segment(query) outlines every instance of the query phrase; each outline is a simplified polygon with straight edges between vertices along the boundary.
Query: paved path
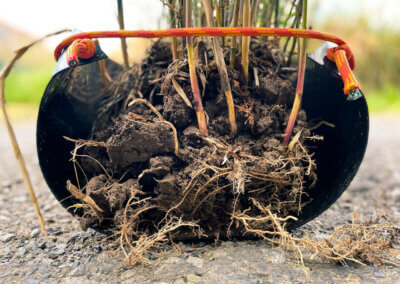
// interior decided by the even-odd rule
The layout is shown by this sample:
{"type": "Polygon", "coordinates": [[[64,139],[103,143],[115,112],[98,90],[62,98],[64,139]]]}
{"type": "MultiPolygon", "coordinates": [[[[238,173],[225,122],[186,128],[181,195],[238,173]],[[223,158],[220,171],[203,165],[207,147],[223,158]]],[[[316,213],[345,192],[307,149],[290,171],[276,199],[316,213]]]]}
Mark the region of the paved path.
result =
{"type": "MultiPolygon", "coordinates": [[[[111,283],[123,281],[129,283],[151,282],[174,283],[197,282],[204,283],[301,283],[306,282],[323,283],[400,283],[400,267],[392,266],[379,267],[354,265],[346,266],[334,265],[317,260],[306,260],[306,266],[311,279],[307,279],[303,269],[291,255],[264,242],[223,242],[217,245],[201,243],[195,243],[194,250],[183,252],[181,256],[176,256],[171,252],[156,261],[154,265],[148,267],[138,266],[131,268],[122,262],[123,257],[119,251],[111,248],[109,243],[100,235],[92,231],[82,232],[77,222],[62,208],[49,191],[42,178],[38,164],[34,141],[34,125],[30,123],[19,123],[16,127],[17,135],[26,159],[51,238],[44,238],[40,232],[33,208],[23,183],[2,121],[0,127],[0,283],[20,282],[27,283],[87,283],[98,282],[111,283]]],[[[378,211],[387,213],[392,219],[400,220],[400,117],[380,117],[372,117],[370,141],[365,159],[356,178],[337,203],[319,217],[301,229],[313,231],[315,235],[329,233],[335,225],[350,221],[352,211],[360,211],[368,216],[378,211]]]]}

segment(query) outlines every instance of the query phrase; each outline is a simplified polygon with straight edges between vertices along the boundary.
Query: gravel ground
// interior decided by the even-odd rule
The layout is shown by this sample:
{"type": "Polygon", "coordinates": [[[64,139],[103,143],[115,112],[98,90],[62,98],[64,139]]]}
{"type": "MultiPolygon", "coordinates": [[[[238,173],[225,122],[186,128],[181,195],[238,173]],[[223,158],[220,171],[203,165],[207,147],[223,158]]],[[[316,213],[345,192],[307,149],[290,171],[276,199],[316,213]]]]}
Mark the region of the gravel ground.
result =
{"type": "MultiPolygon", "coordinates": [[[[181,244],[188,249],[178,256],[170,251],[150,266],[139,265],[132,268],[124,264],[122,252],[111,248],[103,236],[91,230],[85,232],[81,231],[78,222],[69,215],[54,198],[44,182],[38,164],[34,140],[34,123],[18,123],[15,128],[37,193],[50,237],[43,237],[32,206],[22,180],[3,123],[0,126],[0,283],[88,283],[97,282],[112,283],[116,282],[135,283],[197,283],[311,283],[400,283],[400,271],[399,267],[389,265],[381,267],[354,265],[344,266],[334,265],[318,260],[305,260],[309,278],[305,275],[304,269],[291,254],[262,241],[224,242],[216,244],[197,243],[181,244]]],[[[349,188],[336,204],[315,220],[302,227],[299,231],[312,231],[316,237],[322,237],[331,232],[334,226],[351,221],[352,211],[358,211],[368,216],[378,213],[386,213],[391,219],[400,220],[400,167],[398,163],[400,159],[400,117],[374,116],[371,120],[371,129],[370,140],[366,156],[357,176],[349,188]]]]}

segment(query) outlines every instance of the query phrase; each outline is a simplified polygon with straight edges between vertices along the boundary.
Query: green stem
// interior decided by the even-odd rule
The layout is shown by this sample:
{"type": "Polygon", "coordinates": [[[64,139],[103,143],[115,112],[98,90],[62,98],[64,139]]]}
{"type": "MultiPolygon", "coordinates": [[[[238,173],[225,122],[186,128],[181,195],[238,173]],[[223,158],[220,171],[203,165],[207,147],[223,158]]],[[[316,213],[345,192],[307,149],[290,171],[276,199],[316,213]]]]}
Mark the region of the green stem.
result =
{"type": "MultiPolygon", "coordinates": [[[[176,28],[176,18],[174,9],[176,1],[177,0],[169,0],[170,7],[169,12],[170,29],[171,28],[176,28]]],[[[177,39],[176,37],[172,37],[171,40],[171,50],[174,62],[178,57],[177,48],[177,39]]]]}
{"type": "MultiPolygon", "coordinates": [[[[184,28],[185,26],[185,19],[184,15],[185,11],[185,0],[178,0],[178,13],[177,17],[179,18],[177,20],[178,24],[178,28],[184,28]]],[[[185,43],[186,41],[182,38],[180,39],[182,50],[183,52],[185,49],[185,43]]]]}
{"type": "Polygon", "coordinates": [[[296,1],[294,0],[292,3],[291,7],[287,16],[283,24],[283,27],[286,27],[290,18],[291,18],[291,13],[292,15],[293,9],[294,9],[296,5],[296,1]]]}
{"type": "MultiPolygon", "coordinates": [[[[291,28],[299,27],[298,26],[298,24],[300,20],[301,16],[301,11],[297,11],[299,10],[297,6],[296,9],[296,14],[290,27],[291,28]]],[[[287,49],[289,43],[291,39],[292,38],[288,37],[287,38],[284,45],[283,52],[285,53],[287,49]]],[[[283,26],[286,27],[286,26],[287,25],[283,26]]]]}
{"type": "Polygon", "coordinates": [[[279,11],[280,5],[279,0],[275,0],[275,16],[274,27],[277,27],[275,28],[279,27],[279,11]]]}
{"type": "Polygon", "coordinates": [[[256,26],[257,24],[257,20],[256,22],[258,9],[260,1],[261,0],[253,0],[253,3],[251,9],[250,18],[250,22],[251,26],[256,26]]]}
{"type": "MultiPolygon", "coordinates": [[[[224,27],[225,25],[225,0],[219,0],[220,9],[221,17],[221,27],[224,27]]],[[[225,49],[225,37],[221,37],[222,41],[222,48],[225,49]]]]}
{"type": "MultiPolygon", "coordinates": [[[[230,67],[234,68],[236,54],[237,52],[237,41],[236,36],[232,36],[231,41],[230,60],[230,67]]],[[[238,26],[239,18],[240,4],[240,0],[236,0],[235,2],[233,20],[233,27],[237,27],[238,26]]]]}
{"type": "MultiPolygon", "coordinates": [[[[241,61],[243,76],[243,80],[245,85],[248,85],[248,77],[249,57],[249,53],[250,37],[246,36],[242,36],[242,61],[241,61]]],[[[249,27],[250,25],[250,0],[244,0],[243,11],[243,27],[249,27]]]]}
{"type": "MultiPolygon", "coordinates": [[[[292,44],[287,60],[286,65],[289,66],[291,65],[292,58],[293,56],[297,41],[298,41],[298,38],[293,38],[292,43],[292,44]]],[[[300,19],[298,19],[295,25],[296,28],[299,28],[299,25],[300,19]]]]}

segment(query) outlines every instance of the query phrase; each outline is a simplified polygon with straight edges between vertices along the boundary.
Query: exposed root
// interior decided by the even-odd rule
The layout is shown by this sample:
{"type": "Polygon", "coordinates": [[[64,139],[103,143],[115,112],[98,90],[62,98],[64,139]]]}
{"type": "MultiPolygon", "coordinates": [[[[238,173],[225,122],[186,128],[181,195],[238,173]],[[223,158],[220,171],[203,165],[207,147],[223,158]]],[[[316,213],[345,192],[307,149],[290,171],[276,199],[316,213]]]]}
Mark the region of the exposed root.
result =
{"type": "Polygon", "coordinates": [[[343,225],[336,228],[330,237],[321,241],[314,241],[313,245],[316,247],[322,257],[334,262],[340,262],[344,264],[348,261],[359,262],[367,264],[381,265],[391,263],[391,264],[400,265],[399,257],[400,255],[400,227],[391,223],[385,216],[377,216],[376,218],[363,222],[358,218],[353,218],[352,224],[348,225],[343,225]]]}
{"type": "Polygon", "coordinates": [[[324,125],[328,126],[332,128],[335,128],[335,125],[326,121],[322,120],[323,121],[319,121],[316,125],[310,127],[309,129],[312,130],[318,129],[320,126],[324,125]]]}
{"type": "Polygon", "coordinates": [[[288,149],[291,151],[296,143],[298,142],[302,132],[302,130],[301,130],[299,131],[298,131],[294,137],[293,137],[288,146],[288,149]]]}
{"type": "Polygon", "coordinates": [[[195,228],[199,226],[193,222],[185,222],[180,219],[176,218],[172,218],[163,226],[155,233],[150,235],[144,234],[140,235],[139,238],[131,243],[129,240],[125,243],[130,246],[130,251],[128,252],[124,249],[124,245],[122,243],[121,246],[126,256],[126,259],[130,265],[134,265],[138,263],[149,264],[149,259],[147,256],[150,254],[149,250],[159,248],[164,244],[166,244],[169,240],[168,235],[173,232],[183,227],[188,227],[195,228]]]}
{"type": "Polygon", "coordinates": [[[337,227],[329,238],[321,240],[314,239],[307,236],[302,238],[294,237],[285,230],[285,225],[288,220],[296,220],[296,218],[291,216],[281,218],[272,213],[269,208],[261,204],[257,200],[252,199],[253,204],[260,210],[260,214],[256,217],[248,215],[249,209],[232,214],[232,218],[243,224],[248,234],[255,234],[271,243],[281,246],[295,253],[304,266],[304,254],[311,254],[311,259],[318,257],[323,260],[327,260],[331,262],[345,264],[348,262],[353,262],[361,264],[369,264],[380,265],[389,263],[396,265],[400,265],[399,257],[400,253],[400,227],[392,224],[385,216],[379,216],[375,219],[364,222],[358,219],[353,219],[352,224],[337,227]]]}
{"type": "Polygon", "coordinates": [[[75,186],[68,181],[67,184],[67,188],[69,192],[73,195],[73,197],[87,204],[93,209],[96,211],[100,212],[104,212],[103,211],[95,202],[90,196],[84,194],[75,186]]]}
{"type": "MultiPolygon", "coordinates": [[[[110,97],[92,133],[88,140],[69,140],[76,144],[72,156],[76,177],[76,187],[69,183],[68,188],[76,202],[73,208],[82,216],[80,220],[83,228],[91,227],[111,231],[118,238],[120,247],[130,264],[147,263],[150,255],[158,254],[164,244],[169,243],[178,254],[181,249],[173,240],[207,236],[215,239],[240,236],[258,237],[293,251],[301,263],[310,254],[335,262],[356,261],[377,261],[371,257],[365,259],[360,249],[375,250],[374,243],[389,247],[378,235],[371,239],[371,230],[380,230],[373,226],[343,228],[327,240],[319,241],[307,238],[296,238],[286,231],[288,224],[296,221],[304,207],[311,201],[315,193],[313,186],[316,180],[316,165],[306,141],[322,139],[310,131],[304,111],[300,111],[293,132],[297,134],[292,138],[288,147],[281,145],[283,125],[289,114],[293,94],[290,83],[284,78],[278,78],[279,60],[274,58],[268,47],[255,43],[258,51],[249,57],[249,69],[257,79],[256,88],[251,80],[248,89],[240,86],[240,72],[234,68],[229,68],[228,87],[232,86],[233,101],[229,102],[224,95],[224,88],[218,89],[217,83],[222,80],[218,71],[216,59],[210,56],[211,51],[197,46],[200,55],[206,58],[196,65],[202,83],[199,88],[209,120],[207,124],[209,135],[204,137],[198,129],[193,110],[196,106],[191,92],[189,67],[186,59],[177,60],[168,66],[170,59],[166,58],[161,62],[157,59],[164,49],[159,42],[151,52],[152,56],[136,69],[121,74],[122,78],[109,86],[110,97]],[[232,121],[226,119],[236,110],[237,135],[232,138],[232,121]],[[124,108],[127,98],[131,99],[128,109],[124,108]]],[[[389,225],[384,228],[393,231],[389,225]]]]}
{"type": "MultiPolygon", "coordinates": [[[[322,240],[317,240],[307,236],[300,238],[292,236],[286,229],[287,223],[298,219],[292,214],[304,205],[301,201],[302,192],[285,191],[285,188],[295,186],[300,189],[304,175],[309,174],[308,170],[300,174],[296,168],[297,163],[307,163],[313,168],[313,161],[299,139],[288,156],[273,160],[257,158],[244,153],[227,159],[224,167],[210,165],[203,161],[197,161],[199,168],[194,174],[182,192],[181,198],[168,206],[157,204],[156,200],[134,186],[129,189],[130,194],[125,206],[118,234],[120,247],[130,265],[150,263],[149,256],[158,252],[164,244],[173,244],[174,236],[179,236],[181,232],[189,229],[194,235],[204,236],[210,233],[201,221],[201,215],[214,209],[217,195],[226,195],[228,191],[232,199],[231,211],[223,213],[230,219],[229,226],[212,233],[216,237],[237,234],[259,237],[273,244],[281,246],[294,254],[303,266],[305,257],[311,260],[317,257],[331,262],[345,264],[349,262],[378,265],[388,263],[398,265],[400,228],[392,224],[383,216],[363,223],[358,219],[354,219],[352,224],[338,227],[330,237],[322,240]],[[155,211],[163,212],[161,220],[149,220],[148,213],[155,211]],[[270,170],[262,172],[253,169],[253,163],[270,170]],[[232,182],[239,179],[251,179],[239,186],[239,182],[232,182]],[[154,224],[152,229],[146,224],[154,224]],[[291,167],[289,171],[285,167],[291,167]]],[[[70,193],[82,203],[74,206],[78,209],[83,209],[90,217],[104,218],[104,210],[91,198],[69,183],[70,193]]],[[[227,149],[224,143],[207,137],[208,143],[217,145],[218,156],[222,157],[227,149]]],[[[173,246],[177,251],[181,248],[173,246]]]]}

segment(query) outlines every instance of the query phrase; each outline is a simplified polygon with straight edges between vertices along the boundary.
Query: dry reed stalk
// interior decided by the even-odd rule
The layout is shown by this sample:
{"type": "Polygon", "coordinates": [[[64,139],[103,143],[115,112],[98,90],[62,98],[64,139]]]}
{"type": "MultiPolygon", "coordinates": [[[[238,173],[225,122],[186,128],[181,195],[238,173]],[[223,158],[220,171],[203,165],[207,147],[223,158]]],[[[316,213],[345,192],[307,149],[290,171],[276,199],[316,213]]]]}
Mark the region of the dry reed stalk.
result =
{"type": "Polygon", "coordinates": [[[18,143],[16,136],[8,116],[5,105],[5,81],[7,77],[11,71],[14,65],[32,46],[46,38],[66,32],[71,30],[62,30],[57,32],[49,34],[40,39],[33,42],[15,51],[15,54],[8,64],[6,64],[0,72],[0,104],[1,110],[3,114],[7,129],[14,151],[16,157],[18,161],[25,185],[26,186],[33,204],[38,219],[42,230],[45,236],[48,236],[46,231],[44,221],[37,200],[31,181],[29,174],[26,168],[25,162],[18,143]]]}
{"type": "MultiPolygon", "coordinates": [[[[124,22],[124,18],[123,5],[122,0],[117,0],[118,8],[118,21],[120,30],[124,30],[125,29],[124,22]]],[[[129,68],[129,62],[128,58],[127,47],[126,38],[121,38],[121,47],[124,63],[125,67],[128,68],[129,68]]]]}
{"type": "Polygon", "coordinates": [[[105,62],[105,59],[98,61],[98,65],[100,70],[101,77],[104,89],[107,89],[108,87],[112,81],[112,80],[107,70],[105,62]]]}
{"type": "MultiPolygon", "coordinates": [[[[100,72],[103,85],[104,89],[107,89],[110,84],[112,81],[112,80],[107,70],[105,62],[105,59],[103,59],[98,61],[98,64],[100,72]]],[[[100,44],[98,40],[96,38],[95,42],[100,48],[100,44]]]]}

